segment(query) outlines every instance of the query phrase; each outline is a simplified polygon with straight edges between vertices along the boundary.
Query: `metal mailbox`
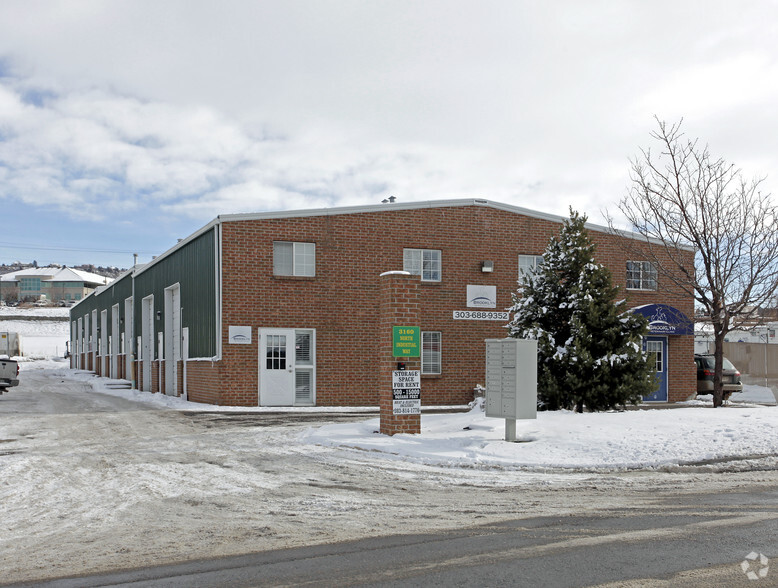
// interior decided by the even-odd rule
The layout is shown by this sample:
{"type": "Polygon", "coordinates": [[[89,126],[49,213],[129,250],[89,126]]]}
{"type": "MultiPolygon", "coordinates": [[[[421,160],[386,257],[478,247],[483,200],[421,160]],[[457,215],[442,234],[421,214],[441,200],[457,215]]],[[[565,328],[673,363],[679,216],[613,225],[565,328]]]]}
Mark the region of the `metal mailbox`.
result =
{"type": "Polygon", "coordinates": [[[535,419],[537,415],[537,340],[506,338],[506,339],[486,339],[486,405],[485,412],[486,416],[513,420],[518,419],[535,419]]]}

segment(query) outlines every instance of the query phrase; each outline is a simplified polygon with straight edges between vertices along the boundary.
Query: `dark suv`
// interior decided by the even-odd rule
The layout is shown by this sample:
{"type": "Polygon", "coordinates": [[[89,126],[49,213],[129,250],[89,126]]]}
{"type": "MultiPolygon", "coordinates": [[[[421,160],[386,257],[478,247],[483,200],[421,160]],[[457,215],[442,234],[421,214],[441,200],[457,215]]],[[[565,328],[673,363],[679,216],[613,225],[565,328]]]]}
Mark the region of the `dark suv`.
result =
{"type": "MultiPolygon", "coordinates": [[[[714,355],[703,355],[695,354],[695,362],[697,369],[697,394],[713,394],[713,385],[715,361],[714,355]]],[[[723,378],[724,399],[728,398],[733,392],[742,392],[742,387],[741,374],[729,360],[725,357],[723,360],[723,378]]]]}

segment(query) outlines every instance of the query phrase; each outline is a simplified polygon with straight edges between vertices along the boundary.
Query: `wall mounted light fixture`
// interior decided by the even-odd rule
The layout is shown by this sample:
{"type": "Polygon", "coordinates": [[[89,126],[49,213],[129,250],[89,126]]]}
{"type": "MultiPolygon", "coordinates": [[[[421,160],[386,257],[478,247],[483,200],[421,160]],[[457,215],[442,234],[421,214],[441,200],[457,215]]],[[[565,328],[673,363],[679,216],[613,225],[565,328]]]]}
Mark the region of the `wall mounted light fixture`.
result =
{"type": "Polygon", "coordinates": [[[489,273],[493,272],[494,268],[494,265],[493,261],[489,260],[484,260],[486,261],[482,261],[481,268],[482,272],[485,273],[489,273]]]}

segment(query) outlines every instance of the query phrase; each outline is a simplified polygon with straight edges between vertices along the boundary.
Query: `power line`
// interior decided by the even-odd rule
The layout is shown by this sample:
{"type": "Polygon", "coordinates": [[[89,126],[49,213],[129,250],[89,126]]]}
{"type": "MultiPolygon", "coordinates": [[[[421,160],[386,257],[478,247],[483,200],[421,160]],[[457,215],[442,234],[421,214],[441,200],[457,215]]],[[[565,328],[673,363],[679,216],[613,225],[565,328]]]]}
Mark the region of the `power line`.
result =
{"type": "Polygon", "coordinates": [[[82,248],[54,246],[38,246],[5,242],[0,242],[0,246],[7,247],[15,249],[30,250],[68,251],[103,253],[131,254],[135,253],[142,254],[153,254],[157,251],[135,250],[122,250],[102,249],[82,248]]]}

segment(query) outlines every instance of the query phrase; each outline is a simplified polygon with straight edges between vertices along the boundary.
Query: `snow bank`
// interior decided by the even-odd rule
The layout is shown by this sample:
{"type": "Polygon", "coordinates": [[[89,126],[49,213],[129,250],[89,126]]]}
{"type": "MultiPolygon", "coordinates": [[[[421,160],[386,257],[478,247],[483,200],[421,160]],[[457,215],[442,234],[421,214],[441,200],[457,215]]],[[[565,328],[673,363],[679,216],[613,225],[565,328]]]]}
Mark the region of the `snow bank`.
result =
{"type": "Polygon", "coordinates": [[[307,443],[378,452],[385,458],[458,467],[494,467],[540,469],[631,469],[692,464],[721,460],[755,458],[778,454],[778,436],[766,432],[774,430],[778,417],[778,407],[747,407],[732,406],[718,409],[705,407],[635,410],[622,412],[578,414],[566,411],[539,413],[537,420],[517,421],[518,443],[504,442],[504,420],[485,417],[482,410],[476,408],[465,414],[422,416],[422,431],[420,435],[397,435],[390,437],[378,434],[379,419],[353,424],[337,424],[309,430],[302,440],[307,443]]]}
{"type": "MultiPolygon", "coordinates": [[[[747,460],[778,455],[778,435],[773,434],[778,418],[778,407],[735,402],[723,408],[713,409],[710,402],[703,399],[672,409],[651,408],[606,413],[540,412],[536,420],[517,421],[518,443],[504,442],[504,419],[486,418],[480,406],[463,413],[423,414],[421,435],[378,435],[379,418],[307,429],[297,440],[299,447],[323,446],[363,454],[368,451],[377,459],[464,468],[551,470],[606,470],[660,468],[734,460],[747,460]]],[[[157,406],[162,409],[210,412],[346,412],[377,411],[376,407],[318,407],[298,408],[256,407],[225,407],[188,402],[179,398],[119,388],[130,383],[97,377],[90,372],[70,370],[66,363],[50,360],[22,364],[22,370],[46,369],[61,379],[76,379],[90,383],[95,391],[157,406]]],[[[747,385],[743,397],[765,398],[770,389],[747,385]]]]}

